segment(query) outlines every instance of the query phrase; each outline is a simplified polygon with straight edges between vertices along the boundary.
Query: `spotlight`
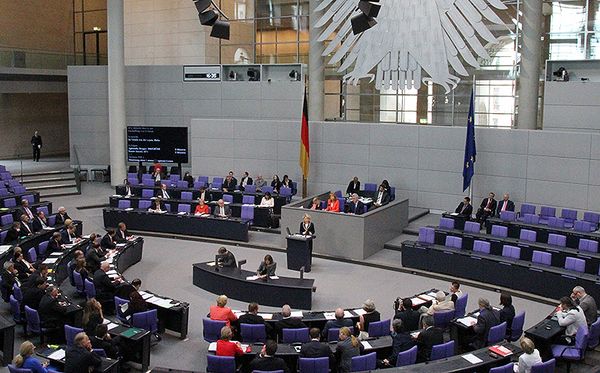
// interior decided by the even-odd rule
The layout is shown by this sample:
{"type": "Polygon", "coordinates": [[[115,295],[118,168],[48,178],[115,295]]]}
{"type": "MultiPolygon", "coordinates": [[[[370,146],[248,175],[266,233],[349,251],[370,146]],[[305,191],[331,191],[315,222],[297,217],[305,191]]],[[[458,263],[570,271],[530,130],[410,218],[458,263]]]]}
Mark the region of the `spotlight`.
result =
{"type": "Polygon", "coordinates": [[[230,25],[227,21],[219,20],[217,19],[213,25],[212,24],[212,28],[210,36],[213,37],[229,40],[230,38],[230,25]]]}
{"type": "Polygon", "coordinates": [[[230,71],[228,76],[230,81],[235,81],[237,78],[237,74],[232,70],[230,71]]]}
{"type": "Polygon", "coordinates": [[[198,14],[199,15],[200,23],[207,26],[211,26],[216,22],[218,18],[218,13],[213,10],[209,10],[198,14]]]}
{"type": "Polygon", "coordinates": [[[373,17],[374,18],[378,16],[379,11],[381,7],[381,5],[373,3],[374,2],[362,0],[359,3],[358,7],[363,13],[369,17],[373,17]]]}
{"type": "Polygon", "coordinates": [[[351,22],[352,30],[355,35],[359,34],[371,28],[377,24],[377,22],[374,18],[370,17],[363,13],[355,16],[351,18],[351,22]]]}
{"type": "Polygon", "coordinates": [[[230,36],[230,26],[228,22],[228,19],[219,8],[212,0],[196,0],[194,3],[197,10],[199,19],[201,24],[207,26],[212,26],[211,33],[211,37],[229,40],[230,36]],[[219,20],[219,14],[225,19],[226,20],[219,20]],[[208,8],[212,6],[212,9],[208,8]]]}
{"type": "Polygon", "coordinates": [[[249,78],[248,80],[251,81],[259,81],[260,79],[260,72],[258,69],[250,68],[247,70],[247,74],[249,78]]]}
{"type": "Polygon", "coordinates": [[[298,71],[294,69],[295,70],[290,71],[289,76],[292,81],[298,81],[300,77],[299,75],[300,75],[298,71]]]}
{"type": "Polygon", "coordinates": [[[199,1],[195,1],[195,5],[198,12],[198,13],[202,13],[203,12],[210,6],[212,1],[210,0],[197,0],[199,1]]]}

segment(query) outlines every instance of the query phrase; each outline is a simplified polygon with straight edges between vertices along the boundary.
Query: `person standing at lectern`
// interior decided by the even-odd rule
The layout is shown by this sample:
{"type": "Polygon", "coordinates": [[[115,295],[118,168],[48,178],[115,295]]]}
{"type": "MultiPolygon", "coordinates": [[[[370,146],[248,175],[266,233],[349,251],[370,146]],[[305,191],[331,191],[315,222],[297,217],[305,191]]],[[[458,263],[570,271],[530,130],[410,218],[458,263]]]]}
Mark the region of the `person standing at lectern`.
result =
{"type": "Polygon", "coordinates": [[[300,234],[305,235],[313,235],[315,234],[315,230],[314,225],[311,221],[311,216],[307,214],[305,214],[303,220],[303,221],[300,225],[300,231],[299,229],[300,234]]]}
{"type": "Polygon", "coordinates": [[[228,267],[233,268],[237,267],[237,263],[234,254],[229,251],[228,251],[226,247],[220,247],[218,250],[218,256],[219,256],[217,264],[221,267],[228,267]]]}
{"type": "Polygon", "coordinates": [[[35,162],[39,162],[42,144],[42,139],[38,132],[39,131],[35,131],[34,135],[32,136],[31,143],[33,150],[33,161],[35,162]]]}

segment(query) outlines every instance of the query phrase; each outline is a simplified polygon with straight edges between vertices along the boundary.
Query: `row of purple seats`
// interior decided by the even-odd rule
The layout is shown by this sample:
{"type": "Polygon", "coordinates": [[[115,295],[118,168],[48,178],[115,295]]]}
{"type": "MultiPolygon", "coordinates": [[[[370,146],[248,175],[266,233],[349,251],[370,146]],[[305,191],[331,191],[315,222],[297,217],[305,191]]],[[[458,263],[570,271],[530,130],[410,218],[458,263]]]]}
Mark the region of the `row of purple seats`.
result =
{"type": "MultiPolygon", "coordinates": [[[[556,217],[552,216],[547,218],[546,223],[549,227],[560,228],[560,229],[567,228],[572,228],[576,231],[581,232],[591,232],[597,230],[597,225],[591,221],[594,221],[595,213],[587,212],[585,214],[590,221],[585,220],[571,220],[561,217],[556,217]]],[[[542,224],[539,215],[530,214],[526,214],[519,218],[514,212],[506,211],[501,213],[500,220],[507,221],[515,221],[519,219],[523,222],[529,224],[542,224]]]]}
{"type": "MultiPolygon", "coordinates": [[[[578,219],[578,211],[571,209],[562,209],[560,217],[556,217],[556,208],[547,206],[541,206],[539,215],[537,215],[539,218],[538,224],[548,224],[551,217],[564,219],[564,227],[571,228],[578,219]]],[[[597,230],[600,223],[600,214],[593,212],[584,212],[582,220],[591,223],[594,228],[593,230],[597,230]]],[[[526,215],[536,215],[536,206],[531,204],[522,204],[520,212],[516,220],[524,221],[526,215]]]]}

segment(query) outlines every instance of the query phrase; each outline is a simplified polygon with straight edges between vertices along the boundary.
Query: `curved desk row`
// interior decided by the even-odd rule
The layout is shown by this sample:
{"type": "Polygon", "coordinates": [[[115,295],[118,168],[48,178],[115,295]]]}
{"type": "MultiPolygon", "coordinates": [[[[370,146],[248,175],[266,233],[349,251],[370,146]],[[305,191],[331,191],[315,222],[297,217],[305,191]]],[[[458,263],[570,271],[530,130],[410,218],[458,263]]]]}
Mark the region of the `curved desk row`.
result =
{"type": "Polygon", "coordinates": [[[207,237],[247,242],[249,241],[248,234],[248,224],[234,218],[225,219],[210,216],[205,217],[190,215],[182,215],[171,213],[155,213],[139,210],[128,211],[110,208],[103,209],[104,225],[107,227],[117,227],[118,223],[124,222],[129,230],[140,231],[145,231],[176,234],[207,237]]]}
{"type": "Polygon", "coordinates": [[[414,241],[403,241],[402,246],[402,266],[469,279],[554,299],[558,299],[562,296],[570,294],[573,288],[578,285],[583,286],[590,295],[595,298],[600,297],[600,277],[584,273],[575,272],[553,267],[535,264],[526,261],[435,245],[424,245],[414,241]]]}
{"type": "Polygon", "coordinates": [[[305,279],[282,277],[277,279],[257,280],[247,280],[248,276],[253,276],[257,273],[235,268],[218,268],[208,262],[193,264],[193,284],[205,290],[215,294],[224,294],[233,299],[249,302],[255,302],[262,305],[278,307],[288,304],[294,308],[306,309],[311,310],[312,294],[314,290],[314,279],[305,279]]]}
{"type": "MultiPolygon", "coordinates": [[[[51,240],[52,236],[55,232],[60,232],[64,230],[67,226],[61,225],[52,227],[52,229],[44,230],[34,233],[34,235],[27,237],[23,239],[14,241],[10,246],[18,246],[22,248],[24,254],[26,255],[28,250],[33,247],[37,247],[40,243],[51,240]]],[[[79,237],[81,234],[83,229],[83,225],[81,221],[75,220],[73,222],[76,227],[76,233],[79,237]]],[[[2,263],[10,257],[0,256],[0,262],[2,263]]],[[[10,251],[12,257],[12,247],[10,251]]]]}

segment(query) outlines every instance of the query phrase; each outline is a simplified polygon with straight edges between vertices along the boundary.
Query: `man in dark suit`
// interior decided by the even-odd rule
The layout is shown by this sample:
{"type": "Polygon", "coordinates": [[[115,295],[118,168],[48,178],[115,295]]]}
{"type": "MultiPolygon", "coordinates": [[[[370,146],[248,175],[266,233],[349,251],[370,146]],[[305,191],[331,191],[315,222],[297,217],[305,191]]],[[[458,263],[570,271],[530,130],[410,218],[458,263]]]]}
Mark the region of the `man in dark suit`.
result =
{"type": "Polygon", "coordinates": [[[231,216],[231,210],[229,206],[225,204],[223,199],[219,199],[213,213],[214,216],[219,217],[227,218],[231,216]]]}
{"type": "Polygon", "coordinates": [[[503,198],[497,205],[496,215],[499,216],[502,211],[513,211],[514,213],[515,207],[514,202],[509,199],[510,197],[508,193],[503,194],[503,198]]]}
{"type": "Polygon", "coordinates": [[[350,200],[346,205],[346,212],[351,214],[360,215],[364,213],[364,205],[359,199],[359,198],[358,194],[354,193],[351,196],[350,200]]]}
{"type": "Polygon", "coordinates": [[[422,320],[424,329],[419,334],[416,340],[418,348],[418,361],[423,362],[428,361],[430,357],[432,348],[435,345],[440,344],[444,342],[443,337],[443,329],[434,326],[434,321],[433,316],[427,315],[422,320]]]}
{"type": "Polygon", "coordinates": [[[409,331],[419,330],[419,322],[420,316],[419,312],[414,310],[413,307],[412,300],[409,298],[405,298],[399,305],[399,309],[395,313],[394,319],[398,319],[402,320],[404,330],[409,331]]]}
{"type": "Polygon", "coordinates": [[[21,223],[20,238],[24,238],[30,236],[32,236],[34,233],[33,227],[31,226],[29,217],[25,214],[21,214],[20,219],[21,223]]]}
{"type": "Polygon", "coordinates": [[[115,234],[115,230],[111,228],[107,229],[107,232],[103,237],[100,244],[103,249],[108,250],[112,250],[116,249],[115,234]]]}
{"type": "Polygon", "coordinates": [[[23,214],[28,216],[30,221],[31,221],[35,218],[35,214],[34,213],[29,206],[29,202],[27,199],[23,199],[21,202],[21,207],[19,211],[19,215],[23,215],[23,214]]]}
{"type": "Polygon", "coordinates": [[[60,206],[62,207],[59,207],[56,217],[55,225],[64,225],[66,221],[71,219],[67,212],[65,208],[65,207],[60,206]]]}
{"type": "Polygon", "coordinates": [[[46,257],[50,255],[51,253],[55,252],[59,252],[63,250],[63,244],[61,234],[60,232],[54,232],[52,236],[52,238],[49,242],[45,255],[46,257]]]}
{"type": "Polygon", "coordinates": [[[357,176],[355,176],[349,183],[349,184],[346,190],[346,194],[350,195],[354,194],[358,194],[360,191],[360,182],[357,176]]]}
{"type": "Polygon", "coordinates": [[[392,352],[387,358],[382,361],[382,365],[385,367],[391,367],[395,366],[397,361],[397,357],[399,353],[410,349],[416,344],[409,333],[403,328],[403,323],[401,319],[394,319],[392,323],[393,332],[391,333],[392,339],[392,352]]]}
{"type": "Polygon", "coordinates": [[[11,228],[8,229],[7,234],[4,241],[4,244],[10,244],[17,240],[22,236],[21,231],[21,227],[20,222],[16,221],[17,222],[13,222],[11,228]]]}
{"type": "Polygon", "coordinates": [[[488,198],[483,199],[478,210],[476,214],[476,220],[480,223],[484,223],[488,217],[493,215],[495,213],[497,206],[497,201],[494,199],[495,195],[493,192],[490,192],[488,198]]]}
{"type": "Polygon", "coordinates": [[[32,222],[32,226],[35,232],[38,232],[43,230],[44,229],[49,227],[49,223],[43,211],[38,211],[35,218],[32,222]]]}
{"type": "Polygon", "coordinates": [[[76,242],[77,241],[76,228],[74,224],[70,224],[66,229],[61,235],[61,239],[64,244],[72,244],[76,242]]]}
{"type": "Polygon", "coordinates": [[[39,162],[41,150],[42,145],[43,145],[41,136],[40,136],[38,131],[35,131],[34,134],[31,139],[31,143],[33,151],[33,161],[35,162],[39,162]]]}
{"type": "Polygon", "coordinates": [[[20,286],[20,283],[17,277],[17,271],[13,263],[9,261],[6,261],[1,275],[2,283],[0,284],[2,297],[5,302],[9,302],[9,298],[12,293],[14,285],[20,286]]]}
{"type": "Polygon", "coordinates": [[[492,308],[488,300],[484,298],[480,298],[478,301],[480,311],[476,324],[472,326],[475,336],[471,344],[472,348],[477,349],[487,346],[487,339],[490,329],[500,323],[500,313],[492,308]]]}
{"type": "Polygon", "coordinates": [[[388,204],[390,200],[390,197],[388,192],[384,184],[380,185],[378,191],[375,195],[373,206],[375,208],[388,204]]]}
{"type": "Polygon", "coordinates": [[[103,349],[108,357],[113,359],[117,359],[120,355],[118,343],[119,343],[119,338],[112,339],[108,333],[108,328],[106,324],[100,324],[96,326],[95,335],[91,339],[91,344],[94,349],[103,349]]]}
{"type": "Polygon", "coordinates": [[[103,262],[98,270],[95,273],[94,271],[93,280],[96,290],[96,297],[101,303],[105,302],[112,301],[118,285],[122,281],[118,278],[113,282],[110,278],[107,273],[110,269],[110,266],[108,262],[103,262]]]}
{"type": "Polygon", "coordinates": [[[282,314],[282,319],[276,322],[275,327],[278,336],[281,341],[282,335],[282,329],[292,329],[307,328],[300,318],[291,317],[291,307],[287,304],[282,307],[281,316],[282,314]]]}
{"type": "Polygon", "coordinates": [[[267,340],[266,344],[264,345],[262,350],[249,364],[247,372],[249,373],[255,371],[276,371],[281,370],[285,373],[289,373],[289,369],[283,359],[275,357],[277,350],[277,343],[272,340],[267,340]]]}
{"type": "Polygon", "coordinates": [[[157,192],[156,197],[159,197],[163,199],[170,199],[171,197],[167,190],[167,185],[165,184],[161,184],[161,189],[157,192]]]}
{"type": "Polygon", "coordinates": [[[248,185],[252,185],[253,183],[253,179],[250,177],[248,172],[244,172],[244,176],[242,178],[240,182],[240,190],[244,191],[247,184],[248,185]]]}
{"type": "Polygon", "coordinates": [[[224,180],[222,186],[223,191],[228,192],[232,192],[234,191],[237,184],[237,180],[233,177],[232,172],[231,170],[229,174],[224,180]]]}
{"type": "Polygon", "coordinates": [[[328,357],[330,367],[334,367],[335,363],[334,356],[332,351],[328,344],[320,342],[320,330],[317,328],[311,328],[309,333],[311,341],[303,344],[299,353],[300,357],[307,358],[313,358],[328,357]]]}
{"type": "Polygon", "coordinates": [[[88,269],[89,273],[94,274],[100,267],[102,262],[106,260],[106,253],[97,242],[94,242],[91,247],[88,251],[86,255],[86,265],[88,269]]]}
{"type": "Polygon", "coordinates": [[[128,242],[127,239],[130,235],[124,222],[120,222],[119,224],[118,222],[118,227],[115,235],[115,239],[117,243],[124,243],[128,242]]]}
{"type": "Polygon", "coordinates": [[[27,278],[27,280],[22,283],[21,288],[22,289],[29,287],[33,287],[40,282],[37,280],[42,279],[45,283],[47,279],[48,270],[48,266],[47,265],[42,263],[43,264],[39,264],[38,268],[27,278]]]}
{"type": "Polygon", "coordinates": [[[67,306],[58,301],[59,293],[58,288],[50,285],[46,290],[46,294],[41,298],[38,309],[39,316],[43,327],[48,328],[55,328],[62,327],[65,321],[64,316],[67,311],[67,306]]]}
{"type": "Polygon", "coordinates": [[[254,324],[252,325],[261,324],[266,324],[262,316],[258,315],[258,311],[259,307],[257,303],[252,302],[248,304],[248,312],[240,316],[238,319],[239,324],[254,324]]]}
{"type": "Polygon", "coordinates": [[[26,287],[22,289],[22,294],[23,298],[22,303],[23,306],[27,306],[36,310],[38,310],[41,301],[45,294],[46,289],[48,285],[46,281],[39,277],[36,281],[35,286],[31,287],[26,287]]]}
{"type": "Polygon", "coordinates": [[[458,206],[455,210],[455,213],[457,213],[462,216],[466,217],[470,219],[472,214],[472,210],[473,210],[471,203],[470,204],[471,200],[469,197],[465,197],[463,201],[458,206]]]}
{"type": "Polygon", "coordinates": [[[588,326],[592,324],[596,321],[598,317],[597,310],[597,306],[596,302],[592,296],[586,293],[585,289],[581,286],[575,286],[572,291],[571,298],[574,299],[575,303],[580,306],[583,311],[585,315],[588,326]]]}
{"type": "Polygon", "coordinates": [[[92,345],[88,336],[83,332],[76,334],[74,340],[74,344],[70,347],[68,347],[65,356],[65,373],[77,373],[88,372],[101,366],[102,362],[101,358],[96,353],[92,352],[92,345]]]}
{"type": "Polygon", "coordinates": [[[220,247],[218,250],[218,255],[220,256],[217,264],[221,267],[228,267],[233,268],[237,267],[237,263],[234,254],[229,251],[228,251],[226,247],[220,247]]]}
{"type": "Polygon", "coordinates": [[[339,329],[343,327],[352,327],[353,323],[351,319],[344,319],[344,310],[341,308],[337,308],[335,311],[335,320],[328,320],[325,325],[322,334],[323,338],[327,338],[328,336],[329,329],[339,329]]]}

